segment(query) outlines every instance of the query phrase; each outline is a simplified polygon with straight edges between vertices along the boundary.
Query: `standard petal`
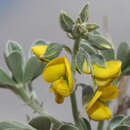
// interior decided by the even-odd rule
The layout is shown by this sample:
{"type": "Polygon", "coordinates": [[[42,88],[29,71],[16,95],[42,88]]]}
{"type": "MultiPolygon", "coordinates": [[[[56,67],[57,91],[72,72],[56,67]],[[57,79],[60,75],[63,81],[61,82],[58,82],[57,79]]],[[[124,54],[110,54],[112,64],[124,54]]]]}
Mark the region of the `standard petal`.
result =
{"type": "Polygon", "coordinates": [[[102,95],[100,96],[100,100],[103,101],[109,101],[115,99],[118,95],[118,88],[115,86],[111,84],[109,85],[108,86],[99,88],[100,91],[102,91],[102,95]]]}
{"type": "Polygon", "coordinates": [[[90,111],[87,111],[89,118],[96,121],[107,120],[111,118],[112,117],[112,113],[110,109],[104,104],[99,101],[98,101],[92,106],[94,107],[90,107],[92,108],[88,110],[90,111]]]}
{"type": "Polygon", "coordinates": [[[121,61],[115,60],[110,60],[112,61],[107,61],[106,63],[106,67],[102,67],[96,64],[93,65],[93,75],[97,78],[102,79],[113,78],[117,77],[117,73],[118,75],[120,71],[121,73],[121,61]]]}
{"type": "Polygon", "coordinates": [[[102,93],[102,92],[98,90],[97,92],[96,90],[96,93],[89,103],[86,107],[86,109],[88,112],[90,108],[91,110],[91,106],[92,108],[93,106],[97,101],[100,97],[102,93]]]}
{"type": "Polygon", "coordinates": [[[43,54],[44,56],[44,52],[45,53],[48,46],[49,45],[36,45],[32,47],[32,50],[35,55],[40,58],[43,54]]]}
{"type": "Polygon", "coordinates": [[[48,63],[44,69],[43,74],[43,79],[48,82],[53,82],[60,78],[60,77],[65,75],[66,71],[66,69],[64,61],[64,57],[59,57],[61,58],[56,58],[52,60],[48,63]]]}

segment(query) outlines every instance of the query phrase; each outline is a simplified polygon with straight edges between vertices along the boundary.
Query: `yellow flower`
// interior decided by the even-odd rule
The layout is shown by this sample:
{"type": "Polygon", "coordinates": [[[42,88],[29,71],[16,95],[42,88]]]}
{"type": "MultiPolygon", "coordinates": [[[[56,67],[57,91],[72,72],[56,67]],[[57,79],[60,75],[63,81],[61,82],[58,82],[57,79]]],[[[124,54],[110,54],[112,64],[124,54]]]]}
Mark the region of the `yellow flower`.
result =
{"type": "Polygon", "coordinates": [[[42,60],[42,58],[45,53],[47,49],[48,45],[36,45],[32,47],[32,50],[35,55],[40,59],[42,60]]]}
{"type": "Polygon", "coordinates": [[[107,105],[104,104],[105,101],[109,101],[117,97],[118,95],[118,91],[117,87],[111,84],[105,87],[99,87],[96,92],[94,96],[86,107],[86,111],[88,114],[89,118],[96,121],[107,120],[111,118],[112,117],[112,113],[110,109],[109,109],[107,105]]]}
{"type": "Polygon", "coordinates": [[[72,91],[73,87],[73,82],[71,70],[69,63],[66,57],[60,57],[56,58],[52,60],[48,63],[44,69],[43,74],[43,79],[47,82],[52,83],[50,89],[52,93],[53,91],[56,97],[55,99],[57,103],[62,103],[64,100],[64,98],[70,95],[72,91]]]}
{"type": "Polygon", "coordinates": [[[105,86],[109,84],[116,78],[120,75],[121,71],[121,61],[115,60],[109,60],[111,61],[106,61],[106,66],[104,67],[100,66],[96,64],[93,64],[93,73],[92,72],[86,61],[84,62],[83,67],[83,72],[89,74],[93,74],[93,77],[95,80],[97,85],[100,86],[105,86]],[[91,71],[88,71],[88,67],[90,70],[91,71]]]}

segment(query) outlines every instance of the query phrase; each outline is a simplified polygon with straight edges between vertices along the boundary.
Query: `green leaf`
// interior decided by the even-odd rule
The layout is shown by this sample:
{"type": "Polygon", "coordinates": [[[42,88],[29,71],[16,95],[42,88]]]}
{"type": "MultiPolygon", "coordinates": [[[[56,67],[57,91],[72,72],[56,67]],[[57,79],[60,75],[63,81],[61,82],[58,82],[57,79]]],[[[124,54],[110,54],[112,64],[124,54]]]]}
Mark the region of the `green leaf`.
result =
{"type": "Polygon", "coordinates": [[[120,43],[120,44],[118,48],[117,55],[117,59],[121,60],[122,62],[122,69],[124,69],[126,67],[127,63],[128,54],[130,51],[130,49],[128,43],[124,42],[120,43]]]}
{"type": "Polygon", "coordinates": [[[95,48],[101,50],[113,49],[112,48],[112,46],[110,42],[101,36],[97,35],[93,36],[95,35],[88,35],[87,39],[86,39],[88,44],[89,44],[95,48]]]}
{"type": "Polygon", "coordinates": [[[45,66],[46,65],[42,63],[37,57],[33,56],[29,58],[25,66],[24,71],[24,82],[32,81],[33,80],[39,76],[42,72],[45,66]]]}
{"type": "Polygon", "coordinates": [[[122,74],[127,76],[130,75],[130,66],[126,67],[122,72],[122,74]]]}
{"type": "Polygon", "coordinates": [[[94,54],[96,55],[91,55],[91,63],[93,64],[97,64],[104,67],[105,65],[105,60],[103,56],[99,54],[94,54]]]}
{"type": "Polygon", "coordinates": [[[1,68],[0,71],[0,85],[4,85],[15,86],[17,84],[4,72],[1,68]]]}
{"type": "Polygon", "coordinates": [[[24,56],[24,53],[21,46],[20,45],[20,44],[14,41],[9,40],[7,44],[7,51],[8,49],[7,55],[9,55],[14,52],[17,51],[23,56],[24,56]]]}
{"type": "Polygon", "coordinates": [[[84,62],[87,58],[87,56],[83,49],[80,49],[77,54],[76,59],[77,66],[79,71],[81,72],[79,73],[83,72],[83,66],[84,62]]]}
{"type": "Polygon", "coordinates": [[[84,22],[86,21],[84,20],[88,20],[88,4],[86,4],[82,9],[80,13],[80,17],[83,23],[84,22]]]}
{"type": "Polygon", "coordinates": [[[121,125],[119,126],[118,126],[114,129],[112,130],[130,130],[130,126],[125,125],[121,125]]]}
{"type": "Polygon", "coordinates": [[[22,123],[15,121],[4,121],[0,122],[0,130],[37,130],[28,125],[26,125],[22,123]]]}
{"type": "Polygon", "coordinates": [[[34,55],[34,54],[32,50],[32,46],[37,45],[47,45],[49,43],[43,40],[38,40],[34,42],[29,50],[29,57],[35,56],[34,55]]]}
{"type": "Polygon", "coordinates": [[[41,116],[40,116],[38,117],[37,117],[33,119],[29,122],[30,125],[38,130],[50,130],[51,126],[51,123],[49,119],[41,116]]]}
{"type": "Polygon", "coordinates": [[[67,13],[66,13],[63,11],[61,11],[59,19],[60,20],[60,24],[62,28],[65,32],[72,33],[72,29],[74,24],[73,19],[72,21],[71,17],[68,16],[67,13]]]}
{"type": "Polygon", "coordinates": [[[97,54],[96,48],[95,50],[93,47],[86,43],[86,40],[81,40],[80,45],[81,48],[85,50],[84,51],[90,55],[97,54]]]}
{"type": "Polygon", "coordinates": [[[111,120],[107,129],[108,130],[114,130],[114,128],[115,128],[120,125],[120,124],[124,117],[123,115],[120,115],[116,116],[111,120]]]}
{"type": "Polygon", "coordinates": [[[23,61],[22,57],[19,52],[13,52],[8,56],[7,55],[6,60],[8,67],[12,73],[13,76],[17,82],[23,82],[23,61]]]}
{"type": "Polygon", "coordinates": [[[95,30],[100,28],[100,26],[96,24],[87,24],[87,28],[89,32],[94,31],[95,31],[95,30]]]}
{"type": "Polygon", "coordinates": [[[93,88],[89,85],[81,83],[82,84],[78,84],[82,87],[82,102],[83,106],[87,105],[90,101],[92,98],[94,93],[93,88]]]}
{"type": "Polygon", "coordinates": [[[72,125],[69,125],[65,124],[67,125],[63,125],[58,129],[61,130],[80,130],[78,128],[72,125]]]}
{"type": "Polygon", "coordinates": [[[122,125],[129,125],[130,127],[130,116],[128,116],[124,118],[121,122],[122,125]]]}
{"type": "Polygon", "coordinates": [[[109,60],[114,60],[115,58],[115,53],[113,49],[109,50],[100,50],[100,51],[105,59],[108,61],[109,60]]]}
{"type": "Polygon", "coordinates": [[[79,130],[91,130],[91,126],[89,122],[87,122],[89,121],[84,118],[80,118],[79,122],[75,125],[79,128],[81,129],[79,130]]]}
{"type": "MultiPolygon", "coordinates": [[[[63,46],[57,43],[52,43],[50,44],[49,44],[47,49],[43,57],[44,58],[50,60],[58,56],[59,56],[59,55],[61,52],[63,48],[63,46]]],[[[42,60],[42,57],[41,58],[42,60]]]]}

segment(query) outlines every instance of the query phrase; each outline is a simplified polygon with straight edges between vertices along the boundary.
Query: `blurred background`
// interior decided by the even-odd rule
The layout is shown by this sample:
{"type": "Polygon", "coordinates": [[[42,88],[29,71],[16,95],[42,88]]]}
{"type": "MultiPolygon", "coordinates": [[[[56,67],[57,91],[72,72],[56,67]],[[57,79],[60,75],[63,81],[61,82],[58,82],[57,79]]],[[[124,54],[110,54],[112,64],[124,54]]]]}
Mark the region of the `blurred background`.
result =
{"type": "MultiPolygon", "coordinates": [[[[61,29],[59,25],[59,21],[58,17],[59,17],[60,10],[64,10],[71,16],[75,19],[80,10],[88,0],[0,0],[0,67],[5,69],[6,72],[8,72],[7,68],[4,63],[3,52],[5,51],[7,40],[13,40],[19,42],[24,49],[25,54],[27,58],[29,48],[35,40],[40,39],[44,39],[48,41],[55,41],[66,44],[72,47],[72,41],[67,38],[65,34],[61,29]]],[[[108,21],[108,30],[112,37],[114,44],[115,50],[121,41],[126,41],[130,42],[130,16],[129,18],[130,10],[129,6],[130,4],[130,0],[90,0],[90,17],[89,21],[98,24],[103,25],[103,17],[107,15],[108,21]]],[[[28,114],[32,116],[32,112],[30,108],[29,108],[19,99],[14,94],[7,90],[1,89],[0,92],[0,120],[15,120],[26,121],[25,115],[28,114]]],[[[59,119],[66,121],[72,121],[71,110],[69,98],[65,100],[64,104],[58,106],[54,101],[54,94],[50,93],[48,87],[50,86],[42,80],[42,77],[39,77],[33,84],[39,96],[39,99],[44,102],[44,108],[48,110],[48,112],[59,119]]],[[[81,106],[81,101],[80,89],[77,94],[78,96],[79,105],[81,106]]],[[[78,80],[82,80],[85,82],[87,77],[83,75],[83,78],[78,80]]],[[[82,109],[82,112],[86,118],[87,116],[82,109]]]]}

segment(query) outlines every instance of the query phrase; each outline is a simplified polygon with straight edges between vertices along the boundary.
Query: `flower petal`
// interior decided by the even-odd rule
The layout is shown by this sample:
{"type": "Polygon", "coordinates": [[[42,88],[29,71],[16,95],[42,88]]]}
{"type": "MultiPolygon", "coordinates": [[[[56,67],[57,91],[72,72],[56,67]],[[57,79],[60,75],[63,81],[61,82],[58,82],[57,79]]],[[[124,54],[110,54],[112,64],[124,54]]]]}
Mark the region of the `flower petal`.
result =
{"type": "Polygon", "coordinates": [[[64,57],[65,64],[66,68],[66,76],[67,78],[70,91],[71,92],[73,88],[73,79],[71,70],[70,65],[66,57],[64,57]]]}
{"type": "Polygon", "coordinates": [[[60,79],[53,82],[52,85],[51,89],[53,89],[55,93],[61,95],[61,96],[66,97],[70,95],[70,92],[69,87],[67,83],[63,78],[62,76],[60,79]]]}
{"type": "Polygon", "coordinates": [[[96,78],[102,79],[113,78],[117,77],[117,73],[118,75],[120,71],[121,73],[121,61],[115,60],[110,60],[112,61],[107,61],[106,63],[106,67],[102,67],[96,64],[93,65],[93,73],[96,78]]]}
{"type": "Polygon", "coordinates": [[[111,118],[112,117],[112,113],[110,109],[104,104],[99,101],[98,101],[92,106],[94,107],[90,107],[92,108],[88,110],[90,111],[87,111],[89,118],[96,121],[107,120],[111,118]]]}
{"type": "Polygon", "coordinates": [[[48,82],[52,82],[55,81],[60,78],[60,77],[65,75],[66,69],[64,62],[64,57],[60,57],[56,58],[52,60],[48,63],[44,69],[43,74],[43,79],[48,82]]]}
{"type": "Polygon", "coordinates": [[[40,56],[41,56],[45,53],[48,46],[49,45],[36,45],[32,47],[32,50],[35,55],[40,58],[40,56]]]}
{"type": "Polygon", "coordinates": [[[86,108],[87,111],[90,111],[88,110],[92,108],[90,107],[94,107],[93,106],[97,101],[100,97],[102,93],[102,92],[98,90],[97,92],[96,90],[96,93],[89,103],[86,108]]]}
{"type": "Polygon", "coordinates": [[[99,88],[100,91],[102,91],[102,95],[100,96],[100,100],[103,101],[109,101],[116,98],[118,95],[118,88],[115,86],[111,84],[109,85],[108,86],[99,88]]]}
{"type": "Polygon", "coordinates": [[[91,70],[89,65],[86,60],[85,60],[83,64],[83,72],[87,74],[91,74],[91,70]]]}
{"type": "Polygon", "coordinates": [[[98,86],[103,87],[109,84],[114,80],[110,78],[111,79],[107,78],[109,79],[102,79],[104,80],[100,79],[95,79],[95,81],[97,85],[98,86]]]}

